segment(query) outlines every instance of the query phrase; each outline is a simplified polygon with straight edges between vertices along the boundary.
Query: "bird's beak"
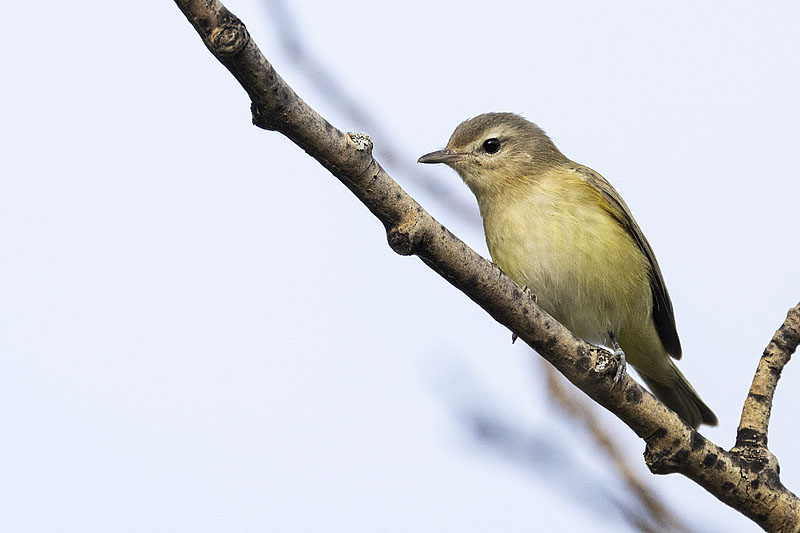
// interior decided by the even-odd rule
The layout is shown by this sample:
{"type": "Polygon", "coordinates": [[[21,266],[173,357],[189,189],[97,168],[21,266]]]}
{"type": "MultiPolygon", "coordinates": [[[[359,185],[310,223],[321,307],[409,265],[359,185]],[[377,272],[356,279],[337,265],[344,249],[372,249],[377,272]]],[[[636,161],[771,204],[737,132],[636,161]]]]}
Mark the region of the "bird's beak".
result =
{"type": "Polygon", "coordinates": [[[424,163],[428,164],[441,163],[450,164],[461,160],[465,154],[455,152],[445,149],[425,154],[418,159],[418,163],[424,163]]]}

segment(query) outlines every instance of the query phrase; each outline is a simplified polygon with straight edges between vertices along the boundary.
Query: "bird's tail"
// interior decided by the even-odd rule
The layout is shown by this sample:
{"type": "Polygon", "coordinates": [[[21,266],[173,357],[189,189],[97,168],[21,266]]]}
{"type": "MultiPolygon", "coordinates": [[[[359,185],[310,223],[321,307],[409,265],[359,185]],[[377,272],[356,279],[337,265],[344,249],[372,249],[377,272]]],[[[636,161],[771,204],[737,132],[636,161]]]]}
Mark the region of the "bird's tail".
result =
{"type": "Polygon", "coordinates": [[[704,403],[688,381],[674,364],[669,361],[674,371],[674,378],[670,384],[665,384],[640,374],[648,387],[658,399],[675,412],[688,424],[695,429],[701,424],[716,426],[718,422],[717,417],[708,406],[704,403]]]}

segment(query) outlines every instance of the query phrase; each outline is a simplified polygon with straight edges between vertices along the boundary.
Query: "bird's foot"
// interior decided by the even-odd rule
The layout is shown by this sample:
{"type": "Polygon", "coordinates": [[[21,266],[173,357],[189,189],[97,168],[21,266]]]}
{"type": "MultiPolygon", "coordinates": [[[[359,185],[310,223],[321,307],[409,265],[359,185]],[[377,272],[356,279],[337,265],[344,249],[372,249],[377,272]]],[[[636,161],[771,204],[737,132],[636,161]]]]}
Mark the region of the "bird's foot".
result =
{"type": "Polygon", "coordinates": [[[532,293],[530,289],[527,285],[522,285],[522,289],[534,303],[538,303],[538,298],[536,294],[532,293]]]}
{"type": "Polygon", "coordinates": [[[621,382],[625,375],[627,365],[625,355],[616,338],[612,332],[608,332],[614,349],[613,355],[617,358],[617,367],[614,378],[614,383],[615,385],[621,382]]]}

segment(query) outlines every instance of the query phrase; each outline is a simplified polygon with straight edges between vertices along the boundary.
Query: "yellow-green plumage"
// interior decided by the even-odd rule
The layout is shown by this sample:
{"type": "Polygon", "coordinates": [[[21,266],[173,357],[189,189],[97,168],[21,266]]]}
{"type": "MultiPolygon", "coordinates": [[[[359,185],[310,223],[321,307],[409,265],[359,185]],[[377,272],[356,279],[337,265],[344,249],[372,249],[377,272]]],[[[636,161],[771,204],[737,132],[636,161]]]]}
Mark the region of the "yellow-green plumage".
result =
{"type": "Polygon", "coordinates": [[[681,352],[671,304],[654,253],[620,196],[601,175],[566,158],[540,128],[519,116],[508,113],[489,113],[465,121],[454,132],[445,150],[422,156],[421,162],[444,162],[456,170],[476,196],[484,223],[487,244],[493,261],[516,282],[529,288],[536,297],[539,305],[578,336],[591,343],[610,346],[612,333],[618,341],[629,363],[634,366],[657,397],[695,428],[701,423],[716,425],[716,418],[674,364],[670,356],[680,358],[681,352]]]}

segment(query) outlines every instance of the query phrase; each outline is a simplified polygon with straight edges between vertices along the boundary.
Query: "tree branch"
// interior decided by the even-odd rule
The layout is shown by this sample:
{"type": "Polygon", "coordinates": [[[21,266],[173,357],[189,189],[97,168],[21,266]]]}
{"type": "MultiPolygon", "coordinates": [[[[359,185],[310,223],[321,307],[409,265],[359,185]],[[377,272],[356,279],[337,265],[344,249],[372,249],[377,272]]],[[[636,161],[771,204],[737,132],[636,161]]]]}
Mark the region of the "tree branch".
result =
{"type": "Polygon", "coordinates": [[[789,311],[784,322],[774,335],[764,352],[760,360],[748,395],[745,401],[739,427],[737,433],[736,448],[751,447],[767,448],[767,434],[772,405],[777,384],[783,369],[788,362],[800,342],[800,304],[789,311]]]}
{"type": "Polygon", "coordinates": [[[249,36],[244,24],[216,0],[175,0],[177,4],[212,53],[238,80],[250,97],[254,124],[262,128],[281,132],[306,151],[346,185],[385,226],[390,247],[401,255],[416,255],[435,271],[478,304],[494,318],[508,327],[552,364],[573,383],[624,422],[647,443],[645,455],[648,466],[655,473],[679,472],[693,480],[727,504],[741,511],[765,529],[772,531],[796,531],[800,526],[800,500],[781,485],[775,468],[751,462],[712,443],[690,428],[627,374],[615,384],[613,377],[619,362],[608,352],[581,341],[536,305],[526,293],[491,263],[482,258],[435,220],[395,183],[372,156],[372,143],[365,134],[346,134],[335,128],[300,99],[272,67],[249,36]]]}

